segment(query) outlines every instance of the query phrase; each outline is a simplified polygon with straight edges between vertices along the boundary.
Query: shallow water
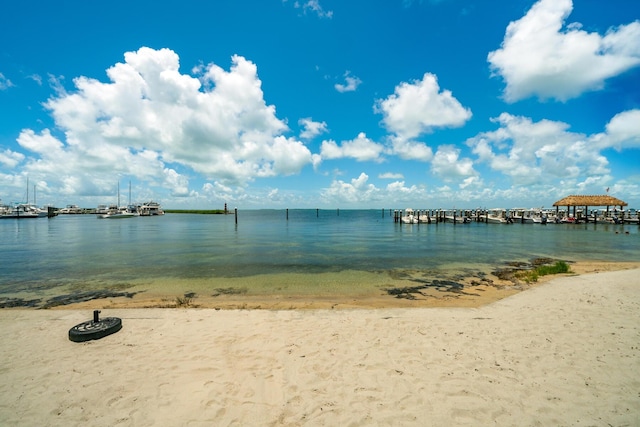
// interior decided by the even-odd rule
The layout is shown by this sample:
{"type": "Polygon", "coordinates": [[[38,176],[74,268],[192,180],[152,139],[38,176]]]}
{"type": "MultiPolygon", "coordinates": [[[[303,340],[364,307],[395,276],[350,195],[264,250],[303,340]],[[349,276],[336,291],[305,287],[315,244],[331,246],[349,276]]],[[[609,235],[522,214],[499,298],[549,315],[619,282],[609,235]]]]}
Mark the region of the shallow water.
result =
{"type": "Polygon", "coordinates": [[[539,256],[569,260],[640,261],[640,227],[635,225],[587,224],[578,225],[484,224],[430,224],[410,225],[394,223],[388,211],[374,210],[314,210],[289,210],[288,219],[284,210],[239,211],[237,225],[233,215],[166,214],[160,217],[145,217],[117,220],[103,220],[91,215],[63,215],[50,219],[0,220],[0,296],[11,294],[31,295],[62,287],[78,290],[138,282],[165,283],[170,279],[202,281],[214,278],[248,278],[265,275],[302,274],[309,278],[307,286],[314,286],[313,276],[319,273],[358,272],[375,272],[393,270],[426,270],[435,272],[488,269],[510,261],[526,261],[539,256]]]}

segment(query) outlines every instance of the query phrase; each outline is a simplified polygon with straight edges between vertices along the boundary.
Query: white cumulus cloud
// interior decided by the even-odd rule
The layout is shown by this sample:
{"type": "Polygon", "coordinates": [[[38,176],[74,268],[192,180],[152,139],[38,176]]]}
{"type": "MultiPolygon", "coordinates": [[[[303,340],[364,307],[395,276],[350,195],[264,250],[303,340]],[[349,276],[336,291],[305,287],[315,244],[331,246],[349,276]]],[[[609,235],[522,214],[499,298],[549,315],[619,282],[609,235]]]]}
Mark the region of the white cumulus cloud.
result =
{"type": "Polygon", "coordinates": [[[18,140],[21,146],[37,155],[27,166],[31,169],[58,171],[53,176],[76,176],[84,180],[104,180],[106,172],[126,174],[170,186],[173,194],[183,196],[189,194],[186,171],[193,170],[212,180],[240,184],[261,177],[295,174],[312,161],[311,152],[301,141],[282,136],[288,129],[285,122],[276,117],[275,107],[265,102],[256,65],[241,56],[233,56],[228,71],[213,63],[194,68],[195,75],[182,74],[178,55],[170,49],[154,49],[143,47],[137,51],[124,53],[124,61],[107,69],[108,83],[87,77],[74,78],[75,89],[71,91],[59,90],[46,104],[63,136],[54,137],[47,128],[39,133],[29,129],[23,130],[18,140]]]}
{"type": "Polygon", "coordinates": [[[606,133],[608,145],[619,150],[627,148],[640,148],[640,109],[635,109],[622,112],[613,117],[606,126],[606,133]]]}
{"type": "Polygon", "coordinates": [[[579,96],[586,91],[601,89],[606,79],[616,76],[633,67],[640,65],[640,20],[611,29],[604,35],[582,30],[581,25],[576,23],[564,25],[573,8],[572,0],[540,0],[520,19],[509,24],[503,41],[500,48],[488,54],[488,60],[494,74],[502,77],[506,84],[504,99],[511,103],[532,96],[536,96],[542,99],[556,99],[562,101],[579,96]]]}
{"type": "Polygon", "coordinates": [[[339,146],[334,140],[327,140],[322,142],[321,147],[321,158],[326,159],[352,158],[358,161],[370,161],[381,162],[383,159],[382,155],[384,151],[384,146],[373,141],[367,137],[365,133],[359,133],[357,137],[353,140],[343,141],[339,146]]]}
{"type": "Polygon", "coordinates": [[[417,80],[410,83],[404,82],[397,86],[393,94],[384,99],[377,100],[374,106],[374,112],[383,114],[383,122],[387,130],[395,134],[400,138],[408,140],[416,137],[424,133],[432,132],[434,128],[455,127],[462,126],[472,115],[470,109],[464,108],[449,90],[440,90],[436,76],[430,73],[425,73],[422,80],[417,80]]]}
{"type": "Polygon", "coordinates": [[[0,163],[10,168],[16,167],[19,163],[23,161],[25,157],[22,153],[17,152],[7,149],[3,150],[5,151],[0,151],[0,163]]]}
{"type": "Polygon", "coordinates": [[[298,121],[298,125],[302,126],[303,130],[300,134],[300,138],[305,140],[309,140],[319,135],[328,131],[327,123],[323,121],[319,122],[314,121],[309,117],[307,118],[303,118],[298,121]]]}
{"type": "Polygon", "coordinates": [[[517,185],[543,184],[553,182],[557,182],[558,178],[584,179],[589,176],[609,174],[608,161],[600,152],[600,147],[590,142],[590,138],[583,134],[569,132],[569,126],[565,123],[548,120],[533,122],[530,118],[503,113],[494,120],[500,126],[498,130],[481,133],[467,142],[480,162],[485,162],[493,169],[507,176],[517,185]]]}
{"type": "Polygon", "coordinates": [[[358,77],[354,76],[348,71],[344,74],[345,84],[338,83],[333,86],[338,92],[342,93],[347,92],[351,92],[355,91],[362,82],[358,77]]]}
{"type": "Polygon", "coordinates": [[[473,161],[468,158],[460,158],[461,150],[451,145],[444,145],[439,147],[433,158],[431,165],[432,172],[440,177],[445,181],[450,181],[477,175],[477,173],[473,167],[473,161]]]}
{"type": "Polygon", "coordinates": [[[334,180],[328,188],[323,189],[321,193],[323,198],[332,202],[343,202],[351,204],[364,203],[378,200],[378,196],[380,191],[376,186],[368,182],[369,176],[365,173],[361,173],[358,178],[354,178],[349,183],[341,180],[334,180]]]}

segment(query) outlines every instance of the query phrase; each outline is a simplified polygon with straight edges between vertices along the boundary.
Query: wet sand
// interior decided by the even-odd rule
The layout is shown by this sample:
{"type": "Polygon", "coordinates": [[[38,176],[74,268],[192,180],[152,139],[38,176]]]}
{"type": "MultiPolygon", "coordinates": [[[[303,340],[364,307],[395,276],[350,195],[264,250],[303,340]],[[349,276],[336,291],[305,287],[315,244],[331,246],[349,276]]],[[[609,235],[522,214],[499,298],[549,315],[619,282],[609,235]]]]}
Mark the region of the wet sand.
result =
{"type": "MultiPolygon", "coordinates": [[[[126,288],[127,292],[136,293],[131,297],[109,297],[53,307],[57,309],[172,308],[261,309],[287,310],[292,309],[402,308],[435,307],[479,307],[494,302],[540,285],[552,279],[555,275],[541,276],[537,282],[527,283],[522,280],[507,280],[499,278],[489,271],[477,272],[461,271],[448,277],[448,281],[462,285],[462,288],[447,286],[427,286],[410,295],[413,299],[391,295],[387,290],[431,284],[433,280],[443,279],[441,274],[428,271],[404,270],[390,274],[386,272],[360,272],[350,271],[309,275],[299,274],[253,276],[248,278],[217,278],[213,284],[210,280],[193,280],[169,279],[166,283],[140,284],[126,288]],[[309,286],[309,281],[313,281],[313,286],[309,286]]],[[[579,261],[570,263],[571,271],[567,276],[639,268],[640,262],[579,261]]]]}

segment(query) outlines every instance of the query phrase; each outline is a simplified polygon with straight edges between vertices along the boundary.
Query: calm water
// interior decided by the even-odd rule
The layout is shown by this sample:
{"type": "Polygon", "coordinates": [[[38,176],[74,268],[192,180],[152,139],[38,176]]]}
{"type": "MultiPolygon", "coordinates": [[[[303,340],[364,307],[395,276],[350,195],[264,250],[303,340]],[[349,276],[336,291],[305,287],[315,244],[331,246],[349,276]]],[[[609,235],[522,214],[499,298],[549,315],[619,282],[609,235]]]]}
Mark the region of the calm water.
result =
{"type": "Polygon", "coordinates": [[[139,279],[172,278],[189,279],[242,277],[266,274],[339,272],[344,270],[373,271],[398,269],[445,270],[492,267],[508,261],[547,257],[576,260],[640,261],[640,227],[633,225],[588,224],[584,225],[506,225],[477,223],[465,224],[394,224],[387,210],[383,218],[381,210],[321,210],[318,215],[315,210],[290,210],[288,221],[283,210],[240,211],[237,226],[232,215],[167,214],[161,217],[146,217],[118,220],[100,220],[91,215],[62,215],[52,219],[0,220],[0,296],[18,293],[32,293],[65,285],[93,283],[87,286],[128,282],[139,279]]]}

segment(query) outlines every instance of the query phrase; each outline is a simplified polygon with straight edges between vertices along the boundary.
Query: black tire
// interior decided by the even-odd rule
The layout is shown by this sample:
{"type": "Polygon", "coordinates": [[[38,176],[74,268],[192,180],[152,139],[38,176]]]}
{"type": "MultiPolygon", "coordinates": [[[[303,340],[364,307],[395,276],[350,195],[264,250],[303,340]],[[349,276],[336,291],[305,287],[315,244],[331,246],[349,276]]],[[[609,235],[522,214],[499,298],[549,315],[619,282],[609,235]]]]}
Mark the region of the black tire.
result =
{"type": "Polygon", "coordinates": [[[101,319],[97,322],[91,321],[86,321],[75,326],[69,330],[69,339],[74,342],[81,342],[99,339],[117,332],[122,328],[122,322],[120,318],[112,317],[108,317],[101,319]]]}

